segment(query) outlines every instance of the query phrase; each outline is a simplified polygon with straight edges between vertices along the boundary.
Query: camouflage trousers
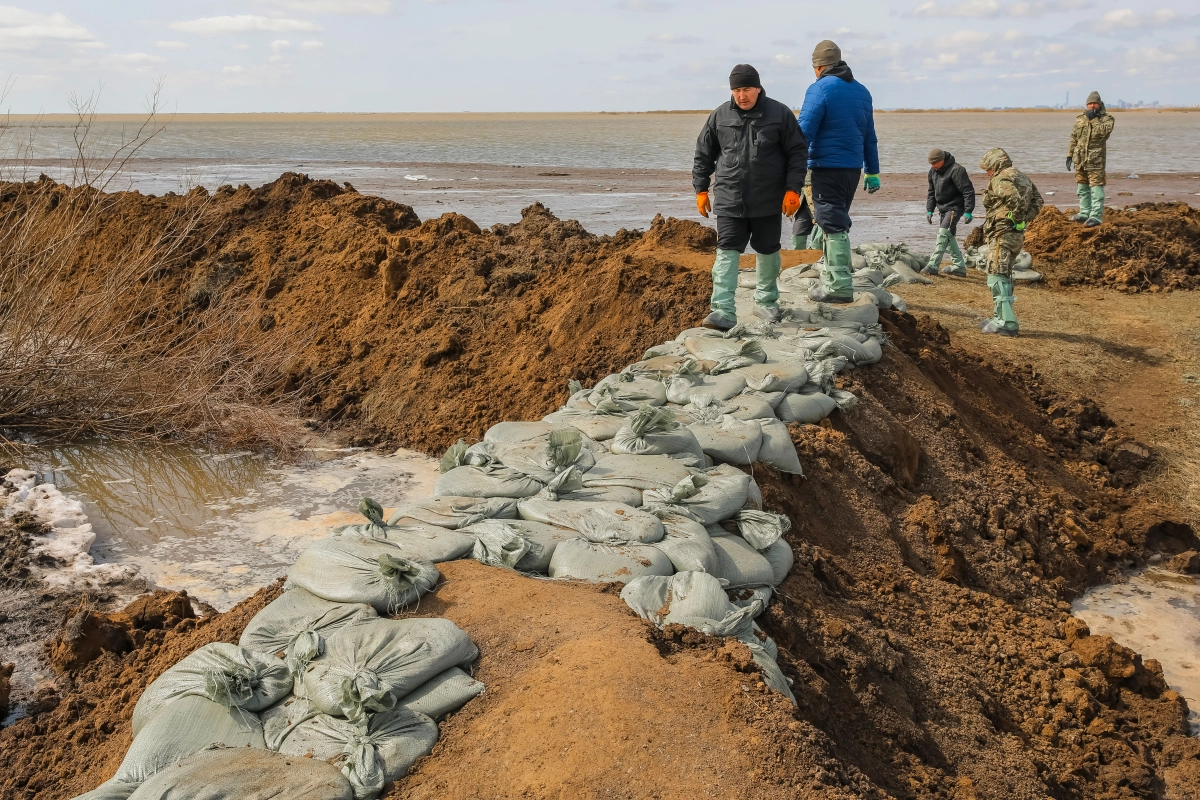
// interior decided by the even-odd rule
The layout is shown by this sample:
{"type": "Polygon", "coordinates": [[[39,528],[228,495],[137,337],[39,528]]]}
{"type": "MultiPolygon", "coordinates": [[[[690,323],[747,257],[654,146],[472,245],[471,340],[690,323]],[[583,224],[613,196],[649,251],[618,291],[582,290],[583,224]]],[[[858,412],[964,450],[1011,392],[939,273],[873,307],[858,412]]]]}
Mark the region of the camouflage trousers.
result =
{"type": "Polygon", "coordinates": [[[1015,231],[996,235],[988,238],[986,242],[987,254],[987,273],[991,275],[1000,275],[1007,278],[1011,278],[1014,264],[1023,247],[1024,234],[1015,231]]]}
{"type": "Polygon", "coordinates": [[[1106,170],[1103,166],[1096,168],[1088,168],[1081,165],[1076,165],[1075,170],[1075,178],[1076,184],[1081,184],[1089,186],[1106,186],[1106,170]]]}

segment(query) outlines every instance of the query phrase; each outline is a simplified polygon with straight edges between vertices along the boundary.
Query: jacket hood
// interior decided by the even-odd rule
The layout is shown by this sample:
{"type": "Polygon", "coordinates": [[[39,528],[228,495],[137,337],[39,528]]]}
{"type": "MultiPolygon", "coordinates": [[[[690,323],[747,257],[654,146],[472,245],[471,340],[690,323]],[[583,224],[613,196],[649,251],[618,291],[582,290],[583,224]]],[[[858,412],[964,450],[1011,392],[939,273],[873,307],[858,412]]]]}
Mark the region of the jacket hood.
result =
{"type": "Polygon", "coordinates": [[[995,171],[997,172],[1012,166],[1012,162],[1006,151],[1001,148],[994,148],[986,152],[979,165],[981,169],[995,171]]]}
{"type": "Polygon", "coordinates": [[[830,66],[823,71],[821,77],[836,77],[850,83],[854,80],[852,72],[850,68],[845,61],[839,61],[836,65],[830,66]]]}
{"type": "Polygon", "coordinates": [[[935,170],[942,174],[956,163],[956,162],[952,154],[948,151],[944,151],[943,162],[943,167],[939,170],[935,170]]]}

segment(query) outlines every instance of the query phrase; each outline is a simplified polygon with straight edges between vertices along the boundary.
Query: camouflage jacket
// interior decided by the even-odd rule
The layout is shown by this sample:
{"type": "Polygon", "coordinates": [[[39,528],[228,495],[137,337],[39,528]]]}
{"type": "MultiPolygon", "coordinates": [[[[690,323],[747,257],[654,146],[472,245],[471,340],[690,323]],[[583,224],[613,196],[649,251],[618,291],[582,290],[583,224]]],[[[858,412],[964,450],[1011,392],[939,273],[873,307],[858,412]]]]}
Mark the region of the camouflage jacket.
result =
{"type": "Polygon", "coordinates": [[[1068,155],[1073,161],[1076,168],[1090,170],[1103,170],[1106,166],[1106,153],[1107,141],[1114,129],[1114,118],[1106,113],[1102,103],[1100,112],[1094,119],[1089,119],[1085,112],[1077,117],[1072,131],[1068,155]]]}
{"type": "Polygon", "coordinates": [[[1042,197],[1029,177],[1013,166],[1007,166],[991,178],[985,191],[983,200],[986,210],[984,234],[988,238],[1014,232],[1016,224],[1022,222],[1032,222],[1044,205],[1042,197]]]}

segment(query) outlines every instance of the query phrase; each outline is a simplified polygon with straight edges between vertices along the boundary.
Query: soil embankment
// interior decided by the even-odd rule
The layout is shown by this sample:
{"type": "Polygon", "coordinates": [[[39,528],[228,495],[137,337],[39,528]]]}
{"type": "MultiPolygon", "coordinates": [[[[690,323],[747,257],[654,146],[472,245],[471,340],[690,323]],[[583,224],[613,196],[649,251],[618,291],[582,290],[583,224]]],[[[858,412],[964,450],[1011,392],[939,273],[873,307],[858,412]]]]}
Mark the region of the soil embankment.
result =
{"type": "MultiPolygon", "coordinates": [[[[800,707],[764,690],[740,647],[679,630],[659,633],[636,619],[610,587],[539,581],[465,561],[442,564],[447,580],[422,602],[418,614],[447,617],[463,627],[482,649],[478,675],[489,691],[442,725],[442,741],[388,797],[699,797],[1186,798],[1200,794],[1200,742],[1187,736],[1186,704],[1164,684],[1158,667],[1071,619],[1066,599],[1157,549],[1196,545],[1195,535],[1165,510],[1135,503],[1126,487],[1139,483],[1138,465],[1113,457],[1124,440],[1096,404],[1055,392],[1040,374],[963,352],[931,318],[886,313],[883,321],[892,343],[879,365],[850,372],[842,381],[861,401],[821,426],[791,426],[807,478],[781,476],[762,464],[753,467],[769,509],[789,514],[796,565],[760,622],[777,643],[800,707]]],[[[312,345],[292,374],[314,414],[358,428],[358,435],[435,451],[460,435],[475,436],[502,419],[537,418],[562,400],[566,379],[594,380],[690,324],[704,308],[707,283],[694,256],[712,245],[698,225],[659,220],[647,234],[597,238],[535,206],[518,225],[483,231],[454,214],[420,224],[404,207],[287,175],[273,186],[214,195],[223,225],[187,269],[162,276],[161,303],[185,323],[189,292],[222,264],[241,265],[220,291],[262,292],[261,336],[288,325],[309,326],[312,345]]],[[[123,656],[110,652],[62,677],[56,707],[0,731],[0,796],[69,798],[110,776],[130,740],[129,720],[140,689],[184,654],[209,641],[232,641],[277,588],[271,587],[228,612],[151,633],[123,656]]]]}

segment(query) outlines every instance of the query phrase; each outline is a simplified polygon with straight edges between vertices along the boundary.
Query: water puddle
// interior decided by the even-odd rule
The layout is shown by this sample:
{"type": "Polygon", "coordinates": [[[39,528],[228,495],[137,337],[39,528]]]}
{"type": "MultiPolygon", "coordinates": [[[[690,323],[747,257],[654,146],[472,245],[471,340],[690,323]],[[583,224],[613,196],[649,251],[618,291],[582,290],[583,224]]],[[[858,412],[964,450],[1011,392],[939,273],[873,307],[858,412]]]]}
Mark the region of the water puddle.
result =
{"type": "Polygon", "coordinates": [[[1141,654],[1144,659],[1155,658],[1161,663],[1167,683],[1188,700],[1193,734],[1200,735],[1200,578],[1151,568],[1130,576],[1127,582],[1096,587],[1074,602],[1073,613],[1087,623],[1093,634],[1106,635],[1141,654]]]}
{"type": "Polygon", "coordinates": [[[302,464],[288,465],[251,453],[217,454],[184,446],[142,447],[105,444],[86,444],[28,450],[20,466],[37,472],[36,483],[52,483],[66,496],[80,501],[97,538],[89,551],[96,562],[135,566],[152,587],[181,590],[223,611],[283,574],[308,544],[327,535],[331,526],[362,521],[356,510],[361,497],[370,496],[387,506],[431,494],[437,474],[437,461],[408,450],[384,456],[355,449],[314,448],[302,464]]]}

